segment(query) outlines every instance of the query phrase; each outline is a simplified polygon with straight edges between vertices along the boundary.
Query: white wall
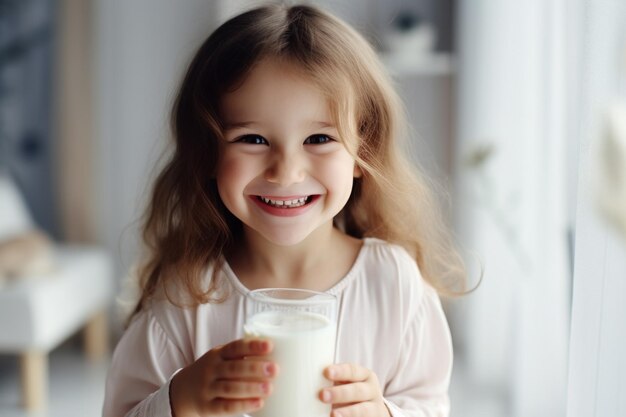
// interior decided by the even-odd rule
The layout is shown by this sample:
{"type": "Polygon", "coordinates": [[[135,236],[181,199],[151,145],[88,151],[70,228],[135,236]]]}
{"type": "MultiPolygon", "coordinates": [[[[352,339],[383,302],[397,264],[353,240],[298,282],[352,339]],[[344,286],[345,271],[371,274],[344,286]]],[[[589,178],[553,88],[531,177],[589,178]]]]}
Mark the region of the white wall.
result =
{"type": "Polygon", "coordinates": [[[183,70],[194,51],[213,28],[214,7],[202,0],[186,1],[183,8],[180,2],[166,0],[96,0],[94,12],[96,85],[94,89],[96,100],[96,176],[98,180],[98,223],[97,227],[99,239],[111,250],[117,261],[117,273],[121,277],[137,257],[137,220],[144,208],[148,179],[156,161],[160,156],[169,132],[168,120],[170,107],[183,70]]]}

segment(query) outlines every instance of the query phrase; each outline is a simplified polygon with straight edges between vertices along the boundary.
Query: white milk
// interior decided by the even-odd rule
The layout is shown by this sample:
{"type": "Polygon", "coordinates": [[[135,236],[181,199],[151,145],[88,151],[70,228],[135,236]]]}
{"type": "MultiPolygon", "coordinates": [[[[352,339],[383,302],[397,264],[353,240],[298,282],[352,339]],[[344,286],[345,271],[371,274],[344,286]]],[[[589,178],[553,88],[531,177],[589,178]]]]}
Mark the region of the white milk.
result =
{"type": "Polygon", "coordinates": [[[319,393],[321,389],[332,384],[323,376],[323,370],[329,365],[333,363],[335,346],[336,325],[324,316],[315,313],[297,312],[284,313],[272,311],[255,314],[244,327],[244,332],[247,337],[259,337],[268,338],[273,341],[274,347],[271,357],[279,366],[279,375],[275,378],[273,392],[265,401],[264,408],[250,415],[257,417],[328,417],[332,407],[319,401],[319,393]]]}

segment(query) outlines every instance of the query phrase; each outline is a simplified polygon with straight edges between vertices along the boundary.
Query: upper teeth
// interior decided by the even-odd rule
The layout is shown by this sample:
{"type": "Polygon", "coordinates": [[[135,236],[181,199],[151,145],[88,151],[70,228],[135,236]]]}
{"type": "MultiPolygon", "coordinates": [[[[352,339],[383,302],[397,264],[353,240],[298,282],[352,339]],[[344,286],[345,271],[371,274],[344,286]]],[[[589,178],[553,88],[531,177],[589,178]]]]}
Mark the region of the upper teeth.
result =
{"type": "Polygon", "coordinates": [[[261,198],[265,203],[277,206],[296,207],[304,205],[306,201],[307,197],[303,197],[291,200],[273,200],[265,197],[261,197],[261,198]]]}

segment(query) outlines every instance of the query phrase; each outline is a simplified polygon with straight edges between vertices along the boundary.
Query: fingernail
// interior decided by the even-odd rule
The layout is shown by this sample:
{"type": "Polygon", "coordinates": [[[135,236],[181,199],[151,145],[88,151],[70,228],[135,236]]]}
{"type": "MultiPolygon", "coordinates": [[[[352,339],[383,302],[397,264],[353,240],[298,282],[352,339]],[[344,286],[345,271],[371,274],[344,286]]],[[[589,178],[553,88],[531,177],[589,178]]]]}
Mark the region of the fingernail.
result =
{"type": "Polygon", "coordinates": [[[269,363],[264,365],[264,372],[266,376],[271,376],[273,373],[273,364],[269,363]]]}
{"type": "Polygon", "coordinates": [[[342,417],[341,413],[340,413],[336,411],[334,413],[334,417],[342,417]]]}
{"type": "Polygon", "coordinates": [[[331,379],[335,377],[336,373],[336,372],[335,368],[332,368],[332,367],[328,369],[328,374],[331,379]]]}
{"type": "Polygon", "coordinates": [[[269,388],[269,383],[262,383],[261,386],[262,392],[266,394],[269,393],[270,386],[269,388]]]}
{"type": "Polygon", "coordinates": [[[267,342],[265,341],[252,341],[250,345],[250,348],[254,351],[262,351],[266,350],[267,346],[267,342]]]}
{"type": "Polygon", "coordinates": [[[330,402],[331,398],[331,394],[330,391],[326,390],[325,389],[322,393],[322,401],[326,402],[330,402]]]}

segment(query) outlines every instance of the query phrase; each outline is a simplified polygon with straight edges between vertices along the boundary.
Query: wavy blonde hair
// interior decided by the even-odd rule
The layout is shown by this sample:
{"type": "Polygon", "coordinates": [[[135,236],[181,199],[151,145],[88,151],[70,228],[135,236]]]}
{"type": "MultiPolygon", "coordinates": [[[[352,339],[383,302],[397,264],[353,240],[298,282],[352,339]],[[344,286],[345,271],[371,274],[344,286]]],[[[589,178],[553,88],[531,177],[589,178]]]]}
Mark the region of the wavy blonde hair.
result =
{"type": "Polygon", "coordinates": [[[219,302],[219,282],[215,273],[207,287],[204,277],[207,267],[219,264],[242,232],[241,224],[226,208],[219,198],[214,173],[219,156],[218,143],[222,130],[219,115],[219,101],[224,94],[237,88],[257,62],[267,58],[285,60],[300,69],[302,74],[326,94],[340,137],[361,168],[363,177],[355,179],[352,195],[334,223],[355,238],[376,237],[403,246],[415,259],[424,278],[442,294],[458,293],[465,285],[465,271],[461,259],[452,244],[434,193],[428,182],[406,158],[401,142],[407,138],[404,110],[391,82],[372,47],[358,32],[337,18],[314,7],[271,4],[238,15],[220,26],[200,47],[186,73],[172,111],[174,150],[169,161],[156,180],[144,221],[143,236],[148,252],[147,260],[140,271],[141,298],[135,312],[160,288],[166,288],[175,280],[178,288],[182,284],[195,303],[219,302]]]}

